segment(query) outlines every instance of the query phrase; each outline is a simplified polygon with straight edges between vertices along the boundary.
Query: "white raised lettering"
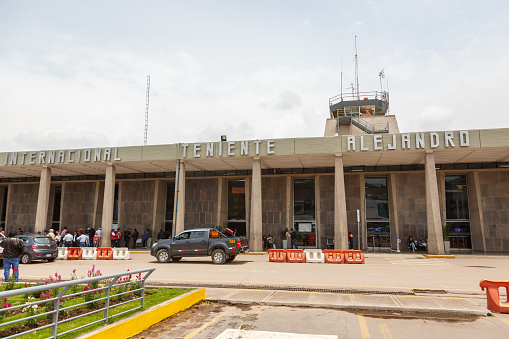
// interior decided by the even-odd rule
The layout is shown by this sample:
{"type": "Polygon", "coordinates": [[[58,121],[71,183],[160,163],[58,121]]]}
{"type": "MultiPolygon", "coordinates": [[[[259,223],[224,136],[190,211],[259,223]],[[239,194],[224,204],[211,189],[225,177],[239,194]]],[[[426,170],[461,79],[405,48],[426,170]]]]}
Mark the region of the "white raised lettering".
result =
{"type": "Polygon", "coordinates": [[[416,133],[415,135],[415,139],[416,149],[419,148],[425,148],[425,142],[424,133],[416,133]]]}
{"type": "Polygon", "coordinates": [[[118,155],[118,148],[114,148],[114,161],[119,161],[121,160],[119,156],[118,155]]]}
{"type": "Polygon", "coordinates": [[[241,141],[241,156],[244,155],[248,155],[248,141],[241,141]]]}
{"type": "Polygon", "coordinates": [[[17,159],[17,153],[11,153],[10,164],[12,165],[16,165],[17,159]]]}
{"type": "Polygon", "coordinates": [[[75,150],[68,150],[68,158],[67,162],[70,163],[74,163],[73,154],[74,156],[75,150]]]}
{"type": "Polygon", "coordinates": [[[366,151],[369,149],[366,147],[364,147],[364,136],[361,136],[361,145],[360,150],[362,151],[366,151]]]}
{"type": "Polygon", "coordinates": [[[76,162],[81,162],[81,150],[78,150],[77,156],[76,158],[76,162]]]}
{"type": "Polygon", "coordinates": [[[111,149],[109,148],[105,148],[104,151],[104,161],[110,161],[111,157],[111,149]]]}
{"type": "Polygon", "coordinates": [[[214,153],[214,143],[207,143],[206,153],[206,157],[212,156],[210,157],[212,157],[214,153]]]}
{"type": "Polygon", "coordinates": [[[21,155],[21,165],[24,165],[25,161],[25,157],[27,153],[26,152],[22,152],[21,155]]]}
{"type": "Polygon", "coordinates": [[[101,161],[101,149],[97,148],[94,151],[94,162],[101,161]]]}
{"type": "Polygon", "coordinates": [[[36,152],[30,152],[29,155],[29,164],[35,164],[36,152]]]}
{"type": "Polygon", "coordinates": [[[5,161],[4,165],[7,165],[8,161],[8,153],[7,152],[3,153],[5,154],[5,160],[3,161],[5,161]]]}
{"type": "Polygon", "coordinates": [[[467,131],[460,131],[460,146],[462,147],[469,146],[469,132],[467,131]]]}
{"type": "Polygon", "coordinates": [[[430,144],[431,148],[435,148],[439,147],[440,142],[439,139],[439,135],[440,134],[434,132],[430,133],[430,144]]]}
{"type": "Polygon", "coordinates": [[[274,140],[267,140],[267,154],[275,154],[275,151],[270,149],[274,148],[274,140]]]}
{"type": "Polygon", "coordinates": [[[444,137],[445,135],[445,147],[449,147],[447,146],[451,145],[451,147],[455,147],[455,145],[453,139],[453,132],[445,132],[444,137]]]}
{"type": "Polygon", "coordinates": [[[201,157],[201,155],[197,153],[201,150],[201,145],[199,144],[193,144],[193,157],[197,158],[201,157]]]}
{"type": "Polygon", "coordinates": [[[222,156],[222,151],[223,149],[222,142],[219,142],[218,155],[221,156],[222,156]]]}
{"type": "Polygon", "coordinates": [[[54,163],[55,163],[55,156],[56,152],[54,151],[48,151],[47,163],[49,164],[54,163]]]}
{"type": "Polygon", "coordinates": [[[352,150],[355,151],[355,137],[353,136],[348,136],[347,139],[347,150],[350,151],[352,150]]]}
{"type": "Polygon", "coordinates": [[[183,150],[183,158],[186,158],[187,154],[187,150],[188,144],[182,144],[183,150]]]}
{"type": "Polygon", "coordinates": [[[387,145],[387,149],[391,150],[395,150],[397,147],[396,140],[396,136],[394,133],[392,136],[392,144],[387,145]]]}
{"type": "Polygon", "coordinates": [[[228,156],[232,156],[236,154],[233,153],[233,151],[235,148],[235,142],[231,141],[230,141],[227,143],[228,147],[228,156]]]}
{"type": "Polygon", "coordinates": [[[383,150],[383,146],[379,145],[382,143],[382,136],[380,135],[375,135],[374,138],[374,149],[377,150],[383,150]]]}
{"type": "Polygon", "coordinates": [[[59,151],[58,154],[58,163],[64,163],[65,159],[64,161],[65,155],[65,151],[59,151]]]}
{"type": "Polygon", "coordinates": [[[84,152],[84,160],[85,162],[89,162],[91,159],[91,150],[89,149],[85,149],[84,152]]]}
{"type": "Polygon", "coordinates": [[[40,153],[39,151],[39,158],[38,160],[39,164],[45,164],[45,155],[46,155],[45,151],[41,151],[40,153]]]}
{"type": "Polygon", "coordinates": [[[260,140],[256,140],[254,141],[255,145],[255,154],[258,155],[259,155],[259,147],[261,142],[260,140]]]}
{"type": "Polygon", "coordinates": [[[404,148],[410,149],[410,134],[402,134],[401,137],[402,149],[406,149],[404,148]]]}

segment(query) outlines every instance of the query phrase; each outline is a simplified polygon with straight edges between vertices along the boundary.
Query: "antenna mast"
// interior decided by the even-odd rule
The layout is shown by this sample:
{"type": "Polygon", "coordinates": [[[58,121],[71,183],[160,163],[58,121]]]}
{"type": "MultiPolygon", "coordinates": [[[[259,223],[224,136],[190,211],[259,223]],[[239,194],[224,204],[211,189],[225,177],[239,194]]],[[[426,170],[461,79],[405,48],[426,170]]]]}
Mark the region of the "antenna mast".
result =
{"type": "Polygon", "coordinates": [[[355,74],[356,92],[357,100],[360,100],[359,93],[359,88],[358,71],[358,59],[357,52],[356,35],[355,38],[355,74]]]}
{"type": "Polygon", "coordinates": [[[146,101],[145,120],[144,139],[144,145],[147,145],[148,127],[148,121],[149,103],[149,99],[150,79],[150,75],[147,75],[147,82],[146,101]]]}

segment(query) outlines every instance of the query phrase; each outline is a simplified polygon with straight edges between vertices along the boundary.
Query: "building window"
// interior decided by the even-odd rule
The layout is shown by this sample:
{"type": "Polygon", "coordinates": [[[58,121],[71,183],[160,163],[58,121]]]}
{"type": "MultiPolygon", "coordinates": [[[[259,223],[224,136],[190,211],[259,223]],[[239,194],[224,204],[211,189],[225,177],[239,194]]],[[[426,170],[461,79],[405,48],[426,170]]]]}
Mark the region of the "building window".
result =
{"type": "Polygon", "coordinates": [[[113,205],[114,210],[113,217],[113,224],[118,226],[118,203],[119,185],[117,184],[115,184],[114,197],[114,207],[113,205]]]}
{"type": "Polygon", "coordinates": [[[61,203],[62,189],[62,185],[55,185],[54,198],[53,210],[52,217],[51,228],[55,230],[55,231],[60,229],[60,221],[61,203]]]}
{"type": "Polygon", "coordinates": [[[4,232],[7,237],[6,227],[5,226],[7,207],[8,187],[1,187],[0,192],[2,192],[2,198],[4,198],[0,201],[2,202],[1,208],[0,221],[0,228],[5,231],[4,232]]]}
{"type": "Polygon", "coordinates": [[[367,247],[380,248],[390,248],[390,222],[389,215],[388,194],[387,177],[365,177],[365,197],[367,237],[367,247]]]}
{"type": "Polygon", "coordinates": [[[446,213],[446,224],[450,243],[450,247],[457,250],[466,249],[470,250],[472,248],[471,241],[470,218],[468,199],[467,180],[465,175],[449,175],[445,177],[445,191],[446,213]]]}
{"type": "Polygon", "coordinates": [[[228,209],[227,224],[230,229],[234,231],[237,235],[246,236],[246,212],[245,189],[245,180],[228,180],[228,209]]]}

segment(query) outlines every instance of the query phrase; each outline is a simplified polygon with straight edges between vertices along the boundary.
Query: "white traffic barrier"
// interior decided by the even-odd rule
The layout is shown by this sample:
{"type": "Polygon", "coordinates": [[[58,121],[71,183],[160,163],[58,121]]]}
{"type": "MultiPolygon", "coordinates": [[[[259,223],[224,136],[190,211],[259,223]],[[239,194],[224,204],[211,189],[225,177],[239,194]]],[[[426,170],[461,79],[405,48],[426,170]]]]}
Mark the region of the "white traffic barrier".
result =
{"type": "Polygon", "coordinates": [[[97,258],[97,249],[94,247],[83,247],[82,250],[82,259],[85,260],[96,260],[97,258]]]}
{"type": "Polygon", "coordinates": [[[57,259],[67,260],[68,251],[67,247],[58,247],[58,254],[57,259]]]}
{"type": "Polygon", "coordinates": [[[304,251],[306,258],[306,263],[324,263],[324,256],[321,249],[304,249],[304,251]]]}
{"type": "Polygon", "coordinates": [[[117,248],[113,248],[113,259],[123,260],[127,260],[130,259],[130,253],[127,247],[121,247],[117,248]]]}

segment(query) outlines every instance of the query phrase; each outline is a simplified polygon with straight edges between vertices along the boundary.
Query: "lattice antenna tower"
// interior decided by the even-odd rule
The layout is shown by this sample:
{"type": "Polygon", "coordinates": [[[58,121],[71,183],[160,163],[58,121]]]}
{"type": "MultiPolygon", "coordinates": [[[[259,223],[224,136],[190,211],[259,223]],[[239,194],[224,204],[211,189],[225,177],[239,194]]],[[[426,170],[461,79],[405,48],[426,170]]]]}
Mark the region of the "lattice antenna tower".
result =
{"type": "Polygon", "coordinates": [[[148,123],[149,103],[149,99],[150,79],[150,75],[147,75],[147,82],[146,101],[145,119],[144,138],[144,145],[147,145],[148,129],[148,123]]]}

